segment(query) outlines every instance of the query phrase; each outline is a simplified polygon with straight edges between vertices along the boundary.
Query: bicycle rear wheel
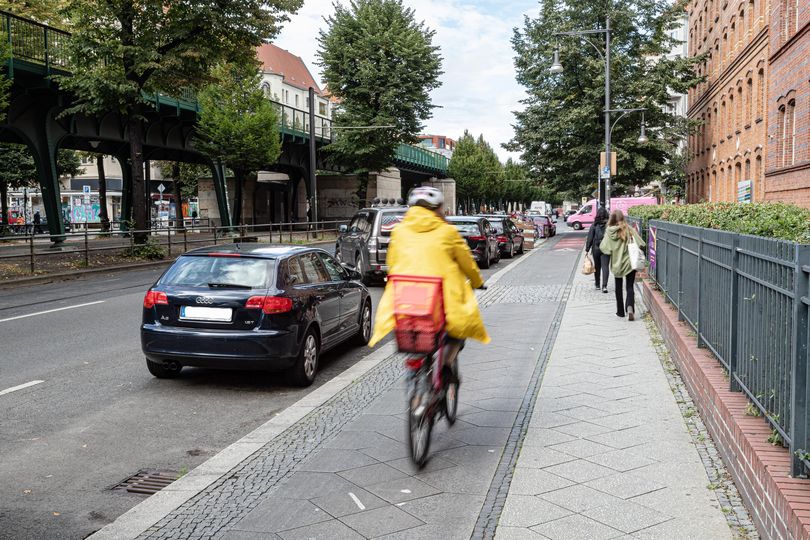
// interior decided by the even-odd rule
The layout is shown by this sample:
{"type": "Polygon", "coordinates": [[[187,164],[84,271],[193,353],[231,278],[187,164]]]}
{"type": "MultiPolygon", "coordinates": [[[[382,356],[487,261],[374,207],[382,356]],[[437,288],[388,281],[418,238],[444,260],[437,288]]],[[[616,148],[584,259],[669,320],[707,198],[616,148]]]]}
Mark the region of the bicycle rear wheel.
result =
{"type": "Polygon", "coordinates": [[[419,415],[414,414],[412,410],[409,415],[408,436],[409,434],[409,448],[412,461],[417,467],[422,468],[426,462],[428,457],[433,421],[433,416],[428,410],[419,415]]]}

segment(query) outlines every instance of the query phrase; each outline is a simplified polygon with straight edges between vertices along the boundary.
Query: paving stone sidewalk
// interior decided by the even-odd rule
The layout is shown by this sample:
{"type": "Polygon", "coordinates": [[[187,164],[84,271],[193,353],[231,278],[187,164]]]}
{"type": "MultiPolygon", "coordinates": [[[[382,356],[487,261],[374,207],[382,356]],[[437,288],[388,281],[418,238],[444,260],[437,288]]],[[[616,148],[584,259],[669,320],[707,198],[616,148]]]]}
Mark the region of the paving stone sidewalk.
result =
{"type": "Polygon", "coordinates": [[[612,281],[609,295],[594,289],[592,276],[577,274],[523,444],[497,531],[496,540],[525,539],[599,539],[606,538],[717,539],[734,537],[724,515],[732,509],[722,508],[709,483],[707,471],[687,429],[644,321],[629,322],[616,316],[612,281]]]}

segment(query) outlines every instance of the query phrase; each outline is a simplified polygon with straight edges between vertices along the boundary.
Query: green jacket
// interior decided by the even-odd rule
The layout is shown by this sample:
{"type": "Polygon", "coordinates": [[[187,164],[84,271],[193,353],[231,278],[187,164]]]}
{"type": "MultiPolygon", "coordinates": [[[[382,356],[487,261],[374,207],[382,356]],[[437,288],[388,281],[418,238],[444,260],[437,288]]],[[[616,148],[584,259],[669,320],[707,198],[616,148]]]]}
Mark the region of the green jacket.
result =
{"type": "MultiPolygon", "coordinates": [[[[618,226],[612,226],[607,228],[605,235],[599,247],[601,252],[611,257],[610,269],[615,277],[624,277],[632,271],[629,254],[626,241],[622,241],[618,236],[618,226]]],[[[633,237],[640,248],[644,249],[646,245],[636,231],[631,227],[629,227],[633,237]]]]}

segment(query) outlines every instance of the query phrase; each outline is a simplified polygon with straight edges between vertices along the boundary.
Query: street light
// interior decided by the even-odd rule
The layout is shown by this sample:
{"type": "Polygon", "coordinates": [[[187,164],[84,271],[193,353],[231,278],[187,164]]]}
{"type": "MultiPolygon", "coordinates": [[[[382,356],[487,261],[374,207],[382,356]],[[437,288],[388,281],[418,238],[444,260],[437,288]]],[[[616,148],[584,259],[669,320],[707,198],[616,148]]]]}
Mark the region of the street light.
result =
{"type": "Polygon", "coordinates": [[[559,48],[555,47],[553,54],[553,61],[552,65],[548,70],[553,74],[559,74],[565,70],[559,60],[559,48]]]}
{"type": "Polygon", "coordinates": [[[649,142],[649,140],[647,137],[645,132],[646,124],[643,113],[642,114],[641,132],[637,142],[640,144],[645,144],[649,142]]]}

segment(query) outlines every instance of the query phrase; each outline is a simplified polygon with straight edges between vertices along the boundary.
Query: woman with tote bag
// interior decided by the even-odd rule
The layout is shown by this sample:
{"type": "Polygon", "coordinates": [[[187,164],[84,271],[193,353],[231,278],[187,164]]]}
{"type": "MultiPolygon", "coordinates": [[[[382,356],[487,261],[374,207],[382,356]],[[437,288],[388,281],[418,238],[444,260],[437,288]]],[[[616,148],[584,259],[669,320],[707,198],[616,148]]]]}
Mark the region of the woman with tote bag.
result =
{"type": "Polygon", "coordinates": [[[610,267],[615,279],[615,290],[617,305],[617,316],[624,317],[626,312],[629,321],[634,321],[634,283],[637,270],[643,269],[645,262],[641,254],[646,245],[638,234],[627,223],[621,210],[614,210],[610,215],[606,234],[599,247],[601,252],[610,256],[610,267]],[[632,259],[630,251],[632,243],[634,253],[632,259]],[[623,285],[626,290],[626,299],[623,294],[623,285]]]}

